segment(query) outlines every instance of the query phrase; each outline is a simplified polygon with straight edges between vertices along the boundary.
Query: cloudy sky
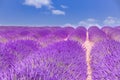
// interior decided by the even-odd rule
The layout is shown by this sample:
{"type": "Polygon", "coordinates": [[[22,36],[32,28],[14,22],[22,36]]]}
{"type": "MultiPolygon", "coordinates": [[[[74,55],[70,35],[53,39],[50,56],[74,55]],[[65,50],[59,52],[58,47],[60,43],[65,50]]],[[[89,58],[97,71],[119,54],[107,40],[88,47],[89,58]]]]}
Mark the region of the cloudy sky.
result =
{"type": "Polygon", "coordinates": [[[99,26],[107,25],[112,26],[116,26],[120,25],[120,1],[118,0],[0,0],[0,25],[63,25],[67,26],[68,25],[76,26],[80,25],[85,26],[90,26],[94,25],[99,26]]]}

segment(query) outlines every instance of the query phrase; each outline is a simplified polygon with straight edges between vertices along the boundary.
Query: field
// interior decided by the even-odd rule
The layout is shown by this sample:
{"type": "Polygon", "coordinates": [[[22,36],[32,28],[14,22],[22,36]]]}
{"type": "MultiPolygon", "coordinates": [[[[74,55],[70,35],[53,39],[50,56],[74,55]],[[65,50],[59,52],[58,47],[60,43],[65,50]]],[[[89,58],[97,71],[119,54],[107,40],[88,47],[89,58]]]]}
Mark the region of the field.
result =
{"type": "Polygon", "coordinates": [[[49,26],[43,27],[27,27],[19,26],[15,27],[7,26],[6,27],[2,26],[0,28],[0,80],[120,80],[120,27],[114,27],[116,28],[108,27],[104,27],[100,29],[98,27],[94,26],[87,29],[84,27],[73,28],[71,27],[47,27],[49,26]]]}

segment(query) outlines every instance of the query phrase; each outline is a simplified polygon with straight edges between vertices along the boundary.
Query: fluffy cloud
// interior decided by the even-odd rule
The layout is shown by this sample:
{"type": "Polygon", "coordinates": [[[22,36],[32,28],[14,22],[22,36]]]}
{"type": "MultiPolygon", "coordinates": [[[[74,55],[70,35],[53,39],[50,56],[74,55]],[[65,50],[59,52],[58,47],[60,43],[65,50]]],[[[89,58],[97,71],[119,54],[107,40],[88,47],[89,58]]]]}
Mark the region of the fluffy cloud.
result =
{"type": "Polygon", "coordinates": [[[104,25],[111,26],[119,26],[120,24],[120,19],[113,17],[107,17],[103,22],[104,25]]]}
{"type": "Polygon", "coordinates": [[[77,26],[69,23],[65,24],[61,26],[68,26],[75,27],[77,26]]]}
{"type": "Polygon", "coordinates": [[[76,25],[69,23],[65,24],[65,26],[68,26],[66,25],[75,27],[80,26],[84,26],[88,28],[91,26],[97,26],[101,28],[101,27],[106,26],[120,26],[120,19],[113,17],[108,17],[106,18],[102,21],[92,18],[89,18],[85,20],[79,21],[76,25]]]}
{"type": "Polygon", "coordinates": [[[119,26],[120,24],[120,19],[113,17],[108,17],[106,18],[102,21],[98,21],[97,19],[89,18],[87,20],[81,21],[80,20],[79,25],[88,27],[92,26],[96,26],[100,27],[105,26],[119,26]]]}
{"type": "Polygon", "coordinates": [[[64,8],[69,8],[67,6],[63,5],[62,5],[59,7],[66,9],[64,8]]]}
{"type": "Polygon", "coordinates": [[[91,18],[86,19],[88,20],[81,21],[77,24],[80,26],[84,26],[88,27],[92,26],[96,26],[100,27],[99,23],[98,25],[98,20],[91,18]]]}
{"type": "Polygon", "coordinates": [[[60,10],[52,10],[52,13],[56,15],[65,15],[65,12],[60,10]]]}
{"type": "MultiPolygon", "coordinates": [[[[65,15],[65,12],[64,11],[55,9],[52,5],[52,0],[25,0],[24,4],[29,6],[33,6],[37,8],[42,8],[42,6],[44,6],[48,7],[48,9],[53,13],[51,14],[60,15],[65,15]]],[[[64,5],[61,5],[62,8],[68,8],[64,5]]]]}
{"type": "Polygon", "coordinates": [[[24,4],[27,5],[31,6],[35,6],[37,8],[41,8],[42,6],[46,6],[50,8],[52,7],[51,4],[52,4],[51,0],[25,0],[24,4]]]}

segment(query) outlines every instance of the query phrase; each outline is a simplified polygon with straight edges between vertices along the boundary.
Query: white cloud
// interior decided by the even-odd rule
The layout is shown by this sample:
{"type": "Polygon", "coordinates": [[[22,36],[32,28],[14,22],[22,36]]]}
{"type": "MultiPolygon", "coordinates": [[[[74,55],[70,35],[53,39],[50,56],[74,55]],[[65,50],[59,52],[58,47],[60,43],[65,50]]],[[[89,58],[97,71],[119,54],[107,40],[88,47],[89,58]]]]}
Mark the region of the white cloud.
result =
{"type": "Polygon", "coordinates": [[[72,23],[65,24],[65,26],[71,26],[75,27],[80,26],[86,26],[84,27],[88,28],[92,26],[98,26],[100,28],[104,26],[120,26],[120,19],[115,17],[108,17],[106,18],[102,21],[92,18],[89,18],[85,20],[82,20],[75,24],[70,24],[72,23]]]}
{"type": "Polygon", "coordinates": [[[67,26],[76,27],[76,25],[68,23],[65,24],[61,26],[67,26]]]}
{"type": "Polygon", "coordinates": [[[119,26],[120,24],[120,19],[113,17],[107,17],[103,22],[104,25],[111,26],[119,26]]]}
{"type": "Polygon", "coordinates": [[[100,26],[97,20],[92,18],[87,18],[89,19],[81,21],[77,24],[80,26],[90,27],[91,26],[96,26],[100,27],[100,26]]]}
{"type": "Polygon", "coordinates": [[[43,6],[47,6],[48,8],[52,8],[52,4],[51,6],[52,2],[51,0],[25,0],[24,4],[27,5],[31,6],[35,6],[37,8],[41,8],[43,6]]]}
{"type": "Polygon", "coordinates": [[[69,8],[67,6],[63,5],[62,5],[59,7],[66,9],[64,8],[69,8]]]}
{"type": "Polygon", "coordinates": [[[65,12],[61,10],[52,10],[52,14],[59,15],[65,15],[65,12]]]}
{"type": "MultiPolygon", "coordinates": [[[[44,6],[48,7],[48,9],[53,13],[51,14],[60,15],[65,15],[65,12],[61,10],[55,9],[52,5],[52,0],[25,0],[24,4],[29,6],[33,6],[37,8],[42,8],[44,6]]],[[[63,5],[60,6],[63,8],[67,8],[67,6],[63,5]]]]}

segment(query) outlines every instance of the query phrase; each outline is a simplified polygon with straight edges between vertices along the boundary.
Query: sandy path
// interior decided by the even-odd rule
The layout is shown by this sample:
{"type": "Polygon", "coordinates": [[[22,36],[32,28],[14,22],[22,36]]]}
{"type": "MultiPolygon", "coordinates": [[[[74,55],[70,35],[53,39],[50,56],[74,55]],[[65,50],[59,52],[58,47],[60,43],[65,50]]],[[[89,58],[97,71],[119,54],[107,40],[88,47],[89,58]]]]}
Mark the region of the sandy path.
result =
{"type": "Polygon", "coordinates": [[[83,45],[84,49],[85,47],[86,52],[86,56],[87,68],[87,79],[85,80],[92,80],[92,74],[91,76],[92,72],[90,64],[90,54],[93,44],[94,43],[90,42],[88,36],[89,38],[88,33],[87,31],[86,36],[86,40],[83,45]]]}

